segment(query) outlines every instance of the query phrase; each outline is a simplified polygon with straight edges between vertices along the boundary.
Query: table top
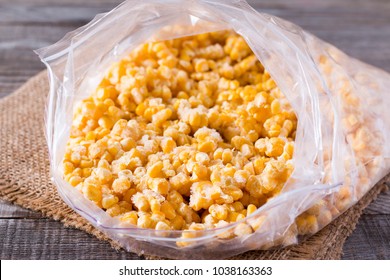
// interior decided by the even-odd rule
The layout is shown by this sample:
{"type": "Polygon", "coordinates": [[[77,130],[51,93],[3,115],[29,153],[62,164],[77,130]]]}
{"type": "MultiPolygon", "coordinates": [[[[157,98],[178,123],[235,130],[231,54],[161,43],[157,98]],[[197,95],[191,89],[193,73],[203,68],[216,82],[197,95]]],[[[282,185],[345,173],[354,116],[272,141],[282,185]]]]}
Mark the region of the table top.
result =
{"type": "MultiPolygon", "coordinates": [[[[0,98],[10,94],[29,78],[45,68],[32,50],[52,44],[61,38],[68,32],[88,22],[95,14],[108,11],[122,1],[119,0],[0,0],[0,98]]],[[[390,1],[386,0],[326,0],[253,0],[249,2],[255,9],[284,18],[297,24],[352,56],[390,72],[390,1]]],[[[64,227],[61,223],[44,217],[40,214],[0,200],[0,259],[143,259],[136,255],[123,250],[117,251],[111,248],[107,242],[100,241],[83,231],[64,227]]],[[[390,259],[390,190],[379,196],[364,212],[354,232],[347,240],[343,249],[343,259],[390,259]]]]}

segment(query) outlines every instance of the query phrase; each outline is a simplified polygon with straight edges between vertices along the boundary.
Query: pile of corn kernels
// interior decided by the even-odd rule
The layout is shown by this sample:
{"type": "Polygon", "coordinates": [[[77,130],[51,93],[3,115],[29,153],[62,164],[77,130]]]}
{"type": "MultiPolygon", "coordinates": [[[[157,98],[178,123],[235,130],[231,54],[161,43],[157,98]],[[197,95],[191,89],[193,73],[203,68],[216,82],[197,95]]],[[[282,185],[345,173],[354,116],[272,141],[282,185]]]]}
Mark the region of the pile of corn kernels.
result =
{"type": "Polygon", "coordinates": [[[92,95],[77,106],[63,163],[65,179],[86,197],[113,217],[118,217],[124,224],[160,230],[210,229],[243,219],[280,192],[293,170],[292,158],[297,119],[290,105],[241,36],[229,31],[223,31],[181,38],[168,41],[143,44],[113,66],[92,95]]]}

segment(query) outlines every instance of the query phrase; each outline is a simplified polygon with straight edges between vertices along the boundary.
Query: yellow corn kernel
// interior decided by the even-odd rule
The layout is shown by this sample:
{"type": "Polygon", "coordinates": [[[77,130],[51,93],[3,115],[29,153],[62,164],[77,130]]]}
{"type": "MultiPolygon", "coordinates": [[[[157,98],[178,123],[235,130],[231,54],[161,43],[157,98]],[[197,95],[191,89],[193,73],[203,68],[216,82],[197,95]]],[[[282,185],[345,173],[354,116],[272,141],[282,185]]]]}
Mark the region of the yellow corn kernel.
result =
{"type": "Polygon", "coordinates": [[[174,190],[172,190],[168,193],[167,198],[167,200],[171,203],[172,203],[175,208],[176,209],[183,201],[184,200],[181,194],[178,192],[174,190]]]}
{"type": "Polygon", "coordinates": [[[81,160],[79,166],[81,168],[88,168],[93,167],[93,161],[91,160],[81,160]]]}
{"type": "Polygon", "coordinates": [[[77,165],[79,164],[81,160],[81,156],[80,153],[75,152],[74,151],[71,155],[70,159],[72,163],[75,163],[73,164],[77,165]]]}
{"type": "Polygon", "coordinates": [[[168,108],[167,108],[160,111],[153,115],[152,120],[152,122],[156,124],[156,125],[160,125],[167,120],[172,116],[172,110],[168,108]]]}
{"type": "Polygon", "coordinates": [[[139,217],[137,221],[137,226],[143,228],[153,228],[153,220],[152,220],[150,215],[149,214],[145,214],[140,216],[139,217]]]}
{"type": "Polygon", "coordinates": [[[115,196],[111,194],[107,195],[104,195],[102,199],[102,207],[106,209],[107,209],[118,203],[119,200],[118,197],[115,196]]]}
{"type": "Polygon", "coordinates": [[[223,154],[224,150],[225,149],[220,148],[218,148],[214,151],[213,156],[214,160],[222,159],[223,154]]]}
{"type": "Polygon", "coordinates": [[[132,200],[133,203],[136,208],[140,211],[146,212],[147,211],[150,209],[150,205],[148,200],[147,199],[143,194],[139,193],[133,195],[132,200]]]}
{"type": "Polygon", "coordinates": [[[309,215],[304,213],[298,217],[297,216],[296,222],[298,229],[299,234],[303,235],[308,234],[313,234],[317,232],[319,228],[318,229],[318,225],[316,217],[313,215],[309,215]]]}
{"type": "Polygon", "coordinates": [[[265,138],[261,138],[257,140],[255,144],[255,147],[257,150],[261,155],[265,154],[265,153],[267,149],[267,139],[265,138]]]}
{"type": "Polygon", "coordinates": [[[254,170],[256,174],[261,174],[263,171],[265,167],[266,161],[267,163],[267,158],[263,157],[259,157],[259,158],[254,159],[253,164],[254,170]]]}
{"type": "Polygon", "coordinates": [[[107,168],[97,167],[99,168],[94,169],[93,173],[100,182],[104,184],[109,183],[112,179],[112,174],[110,170],[106,169],[107,168]]]}
{"type": "Polygon", "coordinates": [[[171,228],[168,224],[162,221],[159,221],[156,225],[155,229],[158,230],[170,230],[171,228]]]}
{"type": "Polygon", "coordinates": [[[84,184],[83,188],[82,189],[83,193],[85,196],[85,197],[94,202],[98,204],[101,202],[102,198],[102,192],[100,187],[92,184],[84,184]]]}
{"type": "Polygon", "coordinates": [[[195,158],[196,162],[201,163],[199,164],[205,165],[209,164],[210,159],[208,155],[209,154],[207,154],[203,152],[199,152],[195,154],[197,155],[196,156],[195,158]]]}
{"type": "Polygon", "coordinates": [[[187,224],[189,224],[193,222],[194,220],[193,213],[194,213],[190,206],[184,203],[181,203],[177,209],[176,209],[178,214],[179,214],[183,217],[187,224]]]}
{"type": "Polygon", "coordinates": [[[250,196],[255,197],[262,197],[263,195],[263,194],[259,178],[257,176],[251,175],[248,179],[245,189],[249,192],[250,196]]]}
{"type": "Polygon", "coordinates": [[[143,102],[139,104],[138,104],[136,108],[135,113],[139,116],[143,116],[147,107],[146,106],[144,102],[143,102]]]}
{"type": "Polygon", "coordinates": [[[169,182],[170,182],[172,189],[176,190],[177,191],[181,194],[189,194],[191,183],[190,177],[186,174],[182,172],[181,172],[176,175],[170,178],[169,182]]]}
{"type": "Polygon", "coordinates": [[[118,203],[119,207],[120,205],[121,211],[122,213],[132,210],[132,205],[126,201],[121,201],[119,202],[118,203]]]}
{"type": "Polygon", "coordinates": [[[278,99],[274,99],[271,104],[271,110],[272,114],[275,114],[273,115],[280,113],[281,108],[280,107],[280,103],[278,99]]]}
{"type": "Polygon", "coordinates": [[[82,178],[79,176],[72,176],[71,178],[70,176],[69,183],[73,186],[75,186],[82,182],[82,178]]]}
{"type": "Polygon", "coordinates": [[[98,99],[103,101],[108,98],[110,98],[110,95],[109,91],[104,88],[100,88],[97,92],[96,95],[98,99]]]}
{"type": "Polygon", "coordinates": [[[114,122],[113,121],[110,117],[106,116],[102,116],[104,117],[99,118],[98,123],[101,127],[108,129],[110,129],[114,126],[114,122]]]}
{"type": "Polygon", "coordinates": [[[95,141],[96,139],[96,132],[92,131],[90,131],[86,134],[85,139],[89,141],[90,140],[95,141]]]}
{"type": "Polygon", "coordinates": [[[185,225],[185,221],[183,217],[179,215],[176,215],[171,221],[171,223],[172,227],[176,230],[182,230],[185,225]]]}
{"type": "Polygon", "coordinates": [[[232,161],[233,157],[233,152],[229,149],[224,149],[222,155],[222,160],[224,164],[230,163],[232,161]]]}
{"type": "Polygon", "coordinates": [[[273,137],[275,138],[270,138],[268,142],[266,144],[266,149],[265,154],[269,157],[276,157],[280,156],[283,152],[285,143],[283,139],[276,137],[278,138],[273,137]]]}
{"type": "Polygon", "coordinates": [[[66,160],[63,164],[63,168],[64,172],[65,175],[70,174],[74,171],[75,167],[74,166],[71,162],[67,161],[66,160]]]}
{"type": "Polygon", "coordinates": [[[225,194],[230,196],[231,198],[232,196],[233,201],[238,200],[243,197],[243,193],[241,189],[235,186],[224,186],[222,189],[225,194]]]}
{"type": "Polygon", "coordinates": [[[147,172],[150,177],[153,178],[164,177],[162,170],[164,166],[162,161],[158,161],[148,168],[147,172]]]}
{"type": "Polygon", "coordinates": [[[249,225],[245,223],[239,223],[234,229],[234,234],[237,236],[241,236],[248,235],[253,233],[252,227],[249,225]]]}
{"type": "Polygon", "coordinates": [[[160,143],[161,148],[164,153],[171,153],[176,146],[176,142],[170,137],[164,137],[160,143]]]}
{"type": "Polygon", "coordinates": [[[249,216],[257,210],[257,207],[253,204],[249,204],[247,207],[247,216],[249,216]]]}
{"type": "Polygon", "coordinates": [[[91,159],[95,159],[99,158],[103,155],[106,150],[106,146],[100,142],[98,140],[98,142],[91,144],[88,150],[89,154],[89,156],[91,159]]]}
{"type": "Polygon", "coordinates": [[[176,217],[176,213],[174,208],[172,204],[168,201],[164,201],[161,205],[161,212],[164,213],[165,217],[170,220],[174,219],[176,217]]]}
{"type": "Polygon", "coordinates": [[[187,93],[183,91],[181,91],[177,94],[177,98],[182,99],[188,99],[189,97],[187,93]]]}
{"type": "Polygon", "coordinates": [[[208,168],[203,165],[196,163],[195,163],[192,169],[192,174],[193,174],[192,178],[198,180],[206,180],[208,177],[208,168]]]}
{"type": "Polygon", "coordinates": [[[259,133],[257,131],[253,130],[252,130],[248,132],[247,136],[251,142],[255,142],[257,141],[259,137],[259,133]]]}
{"type": "Polygon", "coordinates": [[[120,219],[122,222],[131,224],[132,225],[137,225],[138,220],[138,216],[136,211],[132,211],[124,214],[123,215],[120,219]]]}
{"type": "Polygon", "coordinates": [[[109,170],[110,168],[110,164],[107,160],[103,159],[100,159],[98,162],[98,167],[101,168],[109,170]]]}
{"type": "Polygon", "coordinates": [[[200,128],[206,126],[207,126],[208,122],[207,114],[201,112],[195,111],[194,111],[190,113],[189,118],[189,124],[194,128],[200,128]]]}
{"type": "Polygon", "coordinates": [[[112,188],[114,192],[119,194],[123,194],[131,187],[131,183],[129,179],[125,177],[121,177],[123,178],[118,178],[113,181],[112,188]]]}
{"type": "Polygon", "coordinates": [[[89,177],[92,173],[92,168],[83,168],[82,171],[82,177],[87,178],[85,177],[89,177]]]}
{"type": "Polygon", "coordinates": [[[230,222],[234,222],[238,220],[237,219],[239,216],[240,218],[242,214],[240,214],[236,212],[229,212],[227,220],[230,222]]]}
{"type": "Polygon", "coordinates": [[[240,212],[245,209],[244,208],[244,207],[242,203],[238,201],[235,201],[235,202],[231,204],[232,210],[233,211],[240,212]]]}
{"type": "Polygon", "coordinates": [[[217,147],[217,145],[212,141],[206,141],[198,144],[198,150],[201,152],[209,153],[214,152],[217,147]]]}
{"type": "Polygon", "coordinates": [[[247,221],[247,222],[252,228],[255,231],[261,230],[261,228],[264,223],[266,219],[266,217],[264,216],[259,216],[261,217],[254,216],[254,218],[249,218],[247,221]]]}
{"type": "Polygon", "coordinates": [[[107,149],[110,154],[115,157],[122,149],[122,147],[120,143],[115,142],[115,143],[110,144],[107,149]]]}
{"type": "Polygon", "coordinates": [[[214,204],[210,206],[209,209],[210,214],[215,218],[219,220],[226,220],[228,216],[228,208],[224,205],[222,205],[214,204]]]}
{"type": "Polygon", "coordinates": [[[234,178],[237,184],[237,186],[241,188],[244,187],[250,175],[250,173],[248,171],[244,170],[237,170],[234,174],[234,178]]]}
{"type": "Polygon", "coordinates": [[[113,217],[118,216],[123,213],[122,212],[120,206],[117,204],[116,204],[112,206],[106,210],[106,213],[111,216],[113,217]]]}
{"type": "Polygon", "coordinates": [[[251,145],[247,144],[243,144],[240,149],[241,152],[244,157],[249,158],[253,156],[254,156],[255,150],[254,152],[254,147],[251,145]]]}
{"type": "Polygon", "coordinates": [[[240,150],[243,145],[246,144],[251,144],[251,142],[245,137],[240,136],[236,136],[232,138],[231,142],[234,147],[239,150],[240,150]]]}
{"type": "Polygon", "coordinates": [[[152,213],[155,213],[160,212],[161,208],[161,206],[160,202],[156,199],[152,199],[149,201],[150,205],[150,206],[152,213]]]}
{"type": "Polygon", "coordinates": [[[123,200],[128,202],[130,203],[133,201],[131,200],[133,195],[136,193],[137,193],[137,189],[133,188],[128,189],[126,192],[125,192],[123,196],[123,200]]]}
{"type": "Polygon", "coordinates": [[[151,184],[149,184],[150,189],[151,189],[156,192],[164,195],[167,194],[168,194],[170,187],[169,183],[166,179],[162,178],[156,178],[151,180],[151,184]]]}
{"type": "Polygon", "coordinates": [[[129,151],[134,148],[136,147],[136,143],[134,139],[130,137],[126,137],[128,138],[125,138],[121,141],[120,142],[122,148],[125,152],[129,151]]]}
{"type": "Polygon", "coordinates": [[[206,59],[198,59],[194,60],[194,68],[196,72],[207,72],[209,70],[209,66],[206,59]]]}

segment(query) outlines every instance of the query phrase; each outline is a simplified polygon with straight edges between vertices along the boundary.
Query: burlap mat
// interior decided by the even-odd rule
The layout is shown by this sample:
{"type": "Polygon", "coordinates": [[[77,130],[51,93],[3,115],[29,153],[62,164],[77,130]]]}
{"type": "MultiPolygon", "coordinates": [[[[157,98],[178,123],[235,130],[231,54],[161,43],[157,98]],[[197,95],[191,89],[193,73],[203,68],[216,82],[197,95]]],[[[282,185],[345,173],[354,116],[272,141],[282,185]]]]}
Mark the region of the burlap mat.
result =
{"type": "MultiPolygon", "coordinates": [[[[9,201],[26,208],[41,212],[46,216],[62,222],[65,226],[81,229],[95,236],[101,240],[108,241],[116,250],[121,247],[97,229],[66,205],[59,196],[55,186],[51,183],[49,175],[49,163],[46,143],[44,135],[44,125],[43,121],[45,109],[44,105],[49,89],[46,70],[31,79],[14,93],[0,100],[0,198],[4,200],[9,201]]],[[[359,203],[317,234],[297,245],[286,248],[269,251],[252,251],[233,257],[233,259],[340,259],[342,252],[342,248],[345,240],[353,231],[364,208],[377,197],[380,192],[386,189],[386,182],[390,182],[390,177],[386,175],[386,178],[376,185],[359,203]]],[[[156,258],[151,256],[144,256],[148,258],[156,258]]]]}

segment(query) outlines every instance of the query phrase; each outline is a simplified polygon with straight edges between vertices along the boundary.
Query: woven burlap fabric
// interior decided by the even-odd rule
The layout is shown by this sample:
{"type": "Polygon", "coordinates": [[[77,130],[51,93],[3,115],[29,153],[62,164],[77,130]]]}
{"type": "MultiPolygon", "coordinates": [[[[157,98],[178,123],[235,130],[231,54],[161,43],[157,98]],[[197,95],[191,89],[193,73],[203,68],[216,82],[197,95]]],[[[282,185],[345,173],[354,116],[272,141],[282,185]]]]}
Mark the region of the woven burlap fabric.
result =
{"type": "MultiPolygon", "coordinates": [[[[94,227],[64,203],[59,196],[55,187],[50,180],[48,152],[44,134],[44,123],[45,103],[49,88],[46,71],[43,71],[28,81],[16,92],[0,100],[0,198],[32,210],[39,211],[46,216],[60,221],[66,226],[81,229],[95,236],[99,239],[110,242],[115,249],[119,250],[120,246],[94,227]]],[[[386,182],[389,182],[389,175],[380,182],[356,205],[317,234],[296,245],[286,248],[269,251],[252,251],[233,257],[233,259],[337,259],[341,257],[343,244],[347,237],[352,233],[363,210],[382,191],[386,188],[386,182]]],[[[145,258],[156,259],[152,255],[145,258]]]]}

